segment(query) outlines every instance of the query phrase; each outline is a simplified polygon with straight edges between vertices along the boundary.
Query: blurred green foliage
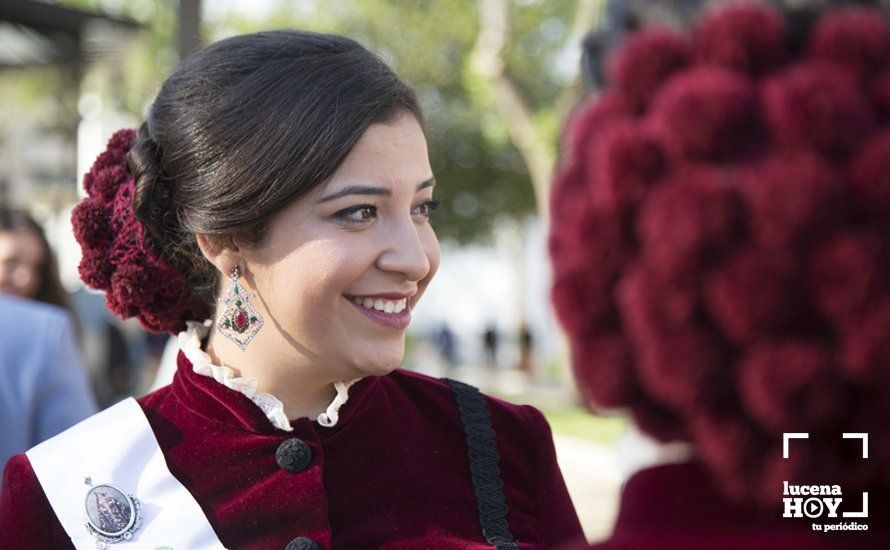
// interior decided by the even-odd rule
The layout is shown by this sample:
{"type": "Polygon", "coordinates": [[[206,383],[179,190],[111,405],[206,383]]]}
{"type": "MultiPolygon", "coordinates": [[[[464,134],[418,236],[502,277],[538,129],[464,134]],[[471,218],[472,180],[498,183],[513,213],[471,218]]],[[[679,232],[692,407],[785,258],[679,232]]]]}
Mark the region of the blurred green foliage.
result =
{"type": "Polygon", "coordinates": [[[70,108],[70,100],[63,105],[51,100],[72,95],[65,92],[70,85],[67,73],[54,66],[42,66],[24,69],[12,69],[0,72],[0,97],[3,97],[3,103],[0,107],[0,126],[9,127],[11,119],[21,116],[27,116],[34,125],[43,128],[51,128],[58,124],[70,123],[73,112],[69,112],[70,108]]]}
{"type": "Polygon", "coordinates": [[[542,412],[550,425],[552,431],[555,435],[568,436],[608,446],[614,445],[621,436],[625,434],[631,429],[632,423],[628,418],[620,416],[603,416],[595,415],[578,406],[569,408],[561,408],[543,409],[542,412]]]}
{"type": "MultiPolygon", "coordinates": [[[[498,99],[471,73],[469,60],[478,32],[476,3],[463,0],[267,0],[254,11],[247,2],[222,2],[205,11],[202,33],[208,43],[230,35],[280,28],[297,28],[348,35],[383,57],[419,94],[426,113],[431,162],[438,181],[436,195],[444,205],[433,215],[438,237],[463,243],[488,240],[492,229],[502,216],[518,219],[535,214],[534,194],[525,164],[508,137],[505,127],[491,106],[498,99]]],[[[579,46],[568,43],[580,0],[512,0],[509,10],[510,41],[504,52],[506,73],[513,79],[533,111],[535,122],[555,147],[563,116],[557,99],[575,80],[574,66],[567,71],[555,69],[565,62],[567,51],[579,46]]],[[[144,25],[144,29],[128,46],[125,62],[95,68],[87,74],[82,88],[96,91],[121,110],[140,117],[160,84],[176,64],[177,1],[169,0],[59,0],[62,5],[129,17],[144,25]]]]}

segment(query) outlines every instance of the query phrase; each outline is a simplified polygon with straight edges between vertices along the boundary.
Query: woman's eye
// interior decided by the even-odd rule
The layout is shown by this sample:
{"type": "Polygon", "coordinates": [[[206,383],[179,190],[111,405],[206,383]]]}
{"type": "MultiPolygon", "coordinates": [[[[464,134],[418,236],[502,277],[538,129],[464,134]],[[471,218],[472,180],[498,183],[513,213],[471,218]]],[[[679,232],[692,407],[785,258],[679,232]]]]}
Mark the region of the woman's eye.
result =
{"type": "MultiPolygon", "coordinates": [[[[342,210],[333,216],[340,221],[355,225],[361,225],[377,218],[377,206],[367,204],[352,207],[342,210]]],[[[429,219],[433,211],[439,207],[441,203],[437,200],[427,200],[414,209],[421,215],[429,219]]]]}
{"type": "Polygon", "coordinates": [[[357,224],[361,224],[373,219],[376,218],[376,206],[372,205],[358,205],[338,212],[335,216],[338,219],[350,223],[357,224]]]}
{"type": "Polygon", "coordinates": [[[432,212],[438,208],[441,204],[441,201],[437,200],[428,200],[421,204],[418,208],[421,212],[420,213],[427,218],[432,218],[432,212]]]}

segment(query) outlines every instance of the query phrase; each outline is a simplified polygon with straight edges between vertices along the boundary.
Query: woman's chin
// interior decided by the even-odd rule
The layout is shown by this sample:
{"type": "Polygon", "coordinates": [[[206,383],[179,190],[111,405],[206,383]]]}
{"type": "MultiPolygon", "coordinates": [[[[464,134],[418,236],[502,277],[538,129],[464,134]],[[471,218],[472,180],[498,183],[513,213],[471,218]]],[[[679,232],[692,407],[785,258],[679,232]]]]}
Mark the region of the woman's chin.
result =
{"type": "Polygon", "coordinates": [[[400,348],[397,353],[395,351],[390,353],[384,350],[377,350],[364,355],[365,359],[360,361],[355,364],[355,370],[359,371],[359,376],[383,376],[388,374],[400,366],[404,356],[404,349],[400,348]]]}

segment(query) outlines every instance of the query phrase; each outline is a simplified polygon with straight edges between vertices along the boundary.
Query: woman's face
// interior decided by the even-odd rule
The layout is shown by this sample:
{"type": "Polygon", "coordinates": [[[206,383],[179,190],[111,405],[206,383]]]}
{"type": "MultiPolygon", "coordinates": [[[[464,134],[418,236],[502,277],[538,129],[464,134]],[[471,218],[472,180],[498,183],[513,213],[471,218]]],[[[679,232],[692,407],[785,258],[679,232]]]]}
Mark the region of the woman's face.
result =
{"type": "Polygon", "coordinates": [[[258,248],[241,250],[247,269],[247,288],[255,294],[254,303],[265,316],[265,323],[254,342],[264,341],[286,354],[293,350],[329,369],[340,370],[337,379],[384,374],[399,366],[403,358],[405,330],[411,312],[437,270],[440,257],[438,241],[429,220],[433,191],[433,176],[423,131],[413,116],[405,114],[392,123],[371,125],[329,181],[276,214],[268,228],[267,240],[258,248]]]}
{"type": "Polygon", "coordinates": [[[41,283],[40,271],[44,260],[44,247],[39,237],[28,230],[20,231],[0,231],[0,294],[6,294],[31,299],[35,298],[41,283]]]}

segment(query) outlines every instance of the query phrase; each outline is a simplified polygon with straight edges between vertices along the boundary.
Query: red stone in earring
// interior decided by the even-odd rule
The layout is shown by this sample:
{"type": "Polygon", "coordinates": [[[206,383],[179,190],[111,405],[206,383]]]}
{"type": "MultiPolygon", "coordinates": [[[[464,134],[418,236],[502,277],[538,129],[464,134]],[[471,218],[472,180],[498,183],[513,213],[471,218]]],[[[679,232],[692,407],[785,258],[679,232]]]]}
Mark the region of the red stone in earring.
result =
{"type": "MultiPolygon", "coordinates": [[[[225,299],[226,307],[216,322],[217,330],[235,343],[244,351],[262,327],[264,321],[262,315],[254,308],[250,302],[252,295],[248,294],[240,283],[240,267],[237,263],[230,272],[230,284],[227,290],[225,299]]],[[[219,301],[223,301],[222,297],[219,301]]]]}

